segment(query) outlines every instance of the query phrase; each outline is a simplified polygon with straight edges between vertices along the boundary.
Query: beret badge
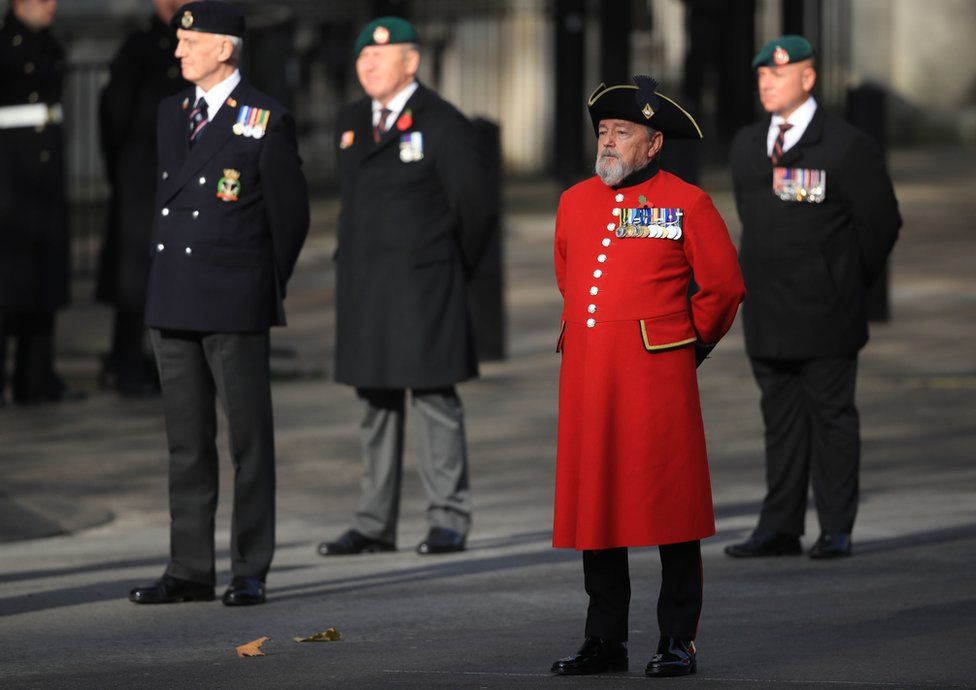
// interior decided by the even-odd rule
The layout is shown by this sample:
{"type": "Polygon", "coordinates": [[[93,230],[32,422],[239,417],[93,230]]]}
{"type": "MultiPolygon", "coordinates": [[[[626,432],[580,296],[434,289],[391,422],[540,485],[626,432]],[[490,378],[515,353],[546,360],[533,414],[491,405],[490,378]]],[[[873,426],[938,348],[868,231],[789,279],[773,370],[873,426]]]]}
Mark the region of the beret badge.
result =
{"type": "Polygon", "coordinates": [[[375,43],[379,45],[384,45],[388,43],[390,39],[390,32],[385,26],[377,26],[373,32],[372,36],[375,43]]]}
{"type": "Polygon", "coordinates": [[[779,65],[784,65],[790,62],[790,57],[788,52],[784,48],[777,45],[773,53],[773,60],[774,64],[779,65]]]}
{"type": "Polygon", "coordinates": [[[181,25],[184,29],[188,29],[192,27],[194,20],[193,16],[191,11],[187,10],[184,13],[181,19],[181,25]]]}

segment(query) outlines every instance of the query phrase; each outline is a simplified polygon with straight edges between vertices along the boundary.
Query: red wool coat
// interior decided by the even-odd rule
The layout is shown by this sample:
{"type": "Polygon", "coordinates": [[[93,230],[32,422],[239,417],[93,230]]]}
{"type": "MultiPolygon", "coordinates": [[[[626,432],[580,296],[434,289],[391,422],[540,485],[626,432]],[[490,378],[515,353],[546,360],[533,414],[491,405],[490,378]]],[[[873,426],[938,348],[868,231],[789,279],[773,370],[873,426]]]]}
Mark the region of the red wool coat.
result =
{"type": "Polygon", "coordinates": [[[583,550],[659,545],[702,539],[715,533],[709,476],[696,373],[694,343],[714,345],[729,329],[745,292],[735,250],[722,219],[705,192],[662,170],[640,184],[615,190],[593,177],[574,186],[562,194],[556,219],[555,273],[564,304],[558,347],[561,357],[558,434],[553,546],[583,550]],[[639,206],[671,210],[665,218],[672,221],[681,209],[680,233],[674,226],[657,237],[617,237],[618,222],[639,206]],[[700,289],[690,300],[687,295],[692,276],[700,289]]]}

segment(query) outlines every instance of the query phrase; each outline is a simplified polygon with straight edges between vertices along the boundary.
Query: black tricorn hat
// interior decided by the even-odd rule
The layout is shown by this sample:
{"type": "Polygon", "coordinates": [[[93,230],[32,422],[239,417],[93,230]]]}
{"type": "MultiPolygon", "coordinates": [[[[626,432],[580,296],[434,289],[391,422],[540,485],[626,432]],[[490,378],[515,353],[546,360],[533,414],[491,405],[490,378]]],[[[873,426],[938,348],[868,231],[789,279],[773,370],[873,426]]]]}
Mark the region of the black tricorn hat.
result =
{"type": "Polygon", "coordinates": [[[653,78],[642,75],[633,76],[633,83],[611,86],[601,83],[588,99],[588,107],[595,134],[599,131],[599,121],[606,119],[619,119],[649,126],[670,138],[681,138],[702,139],[702,133],[694,118],[674,101],[656,91],[658,84],[653,78]]]}

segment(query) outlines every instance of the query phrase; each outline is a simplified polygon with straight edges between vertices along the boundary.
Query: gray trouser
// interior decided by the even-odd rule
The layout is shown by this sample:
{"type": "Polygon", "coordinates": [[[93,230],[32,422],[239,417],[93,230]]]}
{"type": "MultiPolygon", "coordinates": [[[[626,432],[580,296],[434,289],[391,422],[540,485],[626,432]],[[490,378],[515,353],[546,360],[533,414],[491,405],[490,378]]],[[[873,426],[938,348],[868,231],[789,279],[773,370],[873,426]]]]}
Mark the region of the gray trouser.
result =
{"type": "MultiPolygon", "coordinates": [[[[411,390],[411,404],[417,436],[418,469],[428,500],[427,518],[431,526],[448,528],[464,534],[470,529],[471,513],[462,404],[453,386],[434,390],[411,390]]],[[[364,415],[361,425],[361,439],[364,464],[361,501],[352,523],[355,530],[371,538],[396,543],[402,468],[406,390],[401,389],[357,389],[357,394],[364,403],[364,415]]]]}
{"type": "Polygon", "coordinates": [[[161,381],[169,454],[171,533],[171,559],[166,572],[173,577],[208,584],[215,582],[214,555],[214,524],[218,493],[217,423],[214,396],[219,397],[227,417],[230,449],[234,468],[234,490],[231,541],[232,573],[236,576],[265,579],[274,551],[274,513],[275,479],[273,425],[270,389],[268,332],[236,334],[207,334],[151,329],[151,337],[161,381]]]}

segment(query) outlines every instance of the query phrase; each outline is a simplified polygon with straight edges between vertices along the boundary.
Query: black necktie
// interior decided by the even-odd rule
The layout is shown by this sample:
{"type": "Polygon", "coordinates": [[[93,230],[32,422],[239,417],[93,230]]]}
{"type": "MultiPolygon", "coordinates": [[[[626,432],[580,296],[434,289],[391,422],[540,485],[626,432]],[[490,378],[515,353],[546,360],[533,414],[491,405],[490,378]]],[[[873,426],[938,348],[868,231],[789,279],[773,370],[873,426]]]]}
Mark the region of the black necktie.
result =
{"type": "Polygon", "coordinates": [[[392,111],[384,107],[380,111],[379,119],[374,129],[374,139],[378,144],[383,134],[387,133],[387,128],[386,123],[392,111]]]}
{"type": "Polygon", "coordinates": [[[191,147],[201,134],[208,122],[207,105],[205,98],[201,96],[194,107],[189,116],[189,139],[191,147]]]}
{"type": "Polygon", "coordinates": [[[785,139],[785,133],[794,126],[788,123],[783,123],[778,126],[780,130],[774,142],[773,148],[771,156],[772,163],[775,167],[782,156],[785,139]]]}

